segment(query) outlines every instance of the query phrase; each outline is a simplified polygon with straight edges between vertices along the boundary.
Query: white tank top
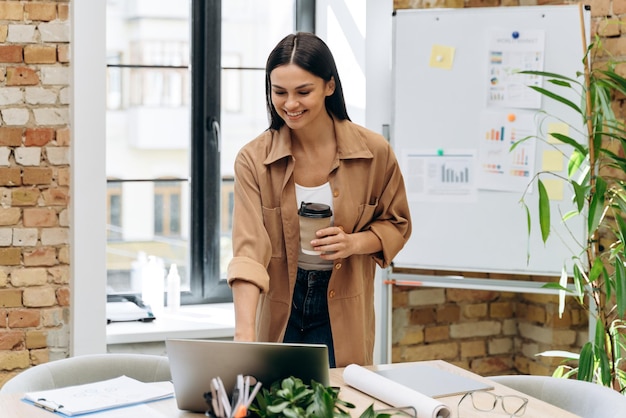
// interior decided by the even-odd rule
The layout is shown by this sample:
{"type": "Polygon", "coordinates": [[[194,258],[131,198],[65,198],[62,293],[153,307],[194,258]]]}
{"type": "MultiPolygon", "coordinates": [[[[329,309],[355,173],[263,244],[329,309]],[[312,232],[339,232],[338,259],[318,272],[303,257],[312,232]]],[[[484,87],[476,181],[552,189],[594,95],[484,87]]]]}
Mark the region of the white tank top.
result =
{"type": "MultiPolygon", "coordinates": [[[[302,202],[307,202],[322,203],[328,205],[333,212],[333,217],[331,217],[331,225],[334,225],[334,211],[332,197],[333,199],[330,183],[327,182],[319,186],[311,187],[300,186],[296,183],[295,187],[296,191],[297,207],[299,209],[302,202]]],[[[327,260],[322,260],[318,255],[310,255],[304,254],[300,249],[298,260],[298,267],[307,270],[331,270],[334,262],[327,260]]]]}

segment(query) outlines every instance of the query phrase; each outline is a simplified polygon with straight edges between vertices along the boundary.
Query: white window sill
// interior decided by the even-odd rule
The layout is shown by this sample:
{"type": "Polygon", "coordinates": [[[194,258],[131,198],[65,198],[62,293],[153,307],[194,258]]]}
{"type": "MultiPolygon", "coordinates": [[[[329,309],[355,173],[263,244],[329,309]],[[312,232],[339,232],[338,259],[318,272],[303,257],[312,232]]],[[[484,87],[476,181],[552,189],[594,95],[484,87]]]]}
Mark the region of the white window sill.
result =
{"type": "Polygon", "coordinates": [[[181,306],[177,312],[165,311],[150,322],[120,322],[106,324],[106,345],[163,341],[169,338],[223,338],[234,337],[234,307],[232,303],[222,303],[220,304],[192,305],[181,306]]]}

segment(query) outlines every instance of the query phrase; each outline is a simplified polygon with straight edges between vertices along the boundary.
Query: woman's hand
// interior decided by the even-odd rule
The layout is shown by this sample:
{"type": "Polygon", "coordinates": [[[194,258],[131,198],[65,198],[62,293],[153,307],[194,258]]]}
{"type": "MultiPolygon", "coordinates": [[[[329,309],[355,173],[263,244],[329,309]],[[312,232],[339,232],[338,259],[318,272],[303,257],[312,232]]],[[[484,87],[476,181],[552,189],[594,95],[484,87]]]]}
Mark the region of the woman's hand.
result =
{"type": "Polygon", "coordinates": [[[333,260],[346,258],[354,254],[372,254],[382,250],[382,245],[378,237],[372,231],[366,231],[350,234],[345,232],[341,226],[333,226],[316,231],[317,239],[310,241],[315,251],[322,251],[321,258],[327,260],[333,260]]]}

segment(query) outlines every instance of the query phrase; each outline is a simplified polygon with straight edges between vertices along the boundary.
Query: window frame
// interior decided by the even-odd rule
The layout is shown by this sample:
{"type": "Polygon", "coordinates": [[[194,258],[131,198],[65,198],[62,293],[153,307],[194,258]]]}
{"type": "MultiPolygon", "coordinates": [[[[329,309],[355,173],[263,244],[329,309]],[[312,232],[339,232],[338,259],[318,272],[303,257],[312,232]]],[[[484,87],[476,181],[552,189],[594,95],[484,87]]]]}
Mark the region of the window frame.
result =
{"type": "MultiPolygon", "coordinates": [[[[220,210],[223,204],[222,199],[222,180],[220,160],[221,83],[222,72],[221,59],[221,6],[222,0],[191,0],[191,53],[190,57],[191,73],[191,180],[190,185],[191,205],[189,256],[190,270],[190,292],[181,292],[181,304],[232,302],[232,293],[225,279],[220,274],[220,210]]],[[[295,30],[315,31],[315,0],[296,0],[294,4],[295,30]]]]}
{"type": "Polygon", "coordinates": [[[191,196],[190,265],[190,291],[181,293],[181,304],[227,302],[232,301],[232,294],[225,280],[220,277],[220,191],[221,183],[220,146],[220,136],[221,88],[220,84],[221,70],[221,0],[191,0],[191,97],[191,196]]]}

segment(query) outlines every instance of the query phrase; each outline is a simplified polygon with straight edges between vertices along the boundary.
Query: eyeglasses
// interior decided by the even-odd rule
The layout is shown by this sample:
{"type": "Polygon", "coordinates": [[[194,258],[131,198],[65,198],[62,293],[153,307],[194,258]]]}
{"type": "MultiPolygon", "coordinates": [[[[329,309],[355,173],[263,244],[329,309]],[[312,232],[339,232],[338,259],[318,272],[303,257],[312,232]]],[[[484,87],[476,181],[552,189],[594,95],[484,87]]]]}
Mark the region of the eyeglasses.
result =
{"type": "Polygon", "coordinates": [[[489,412],[494,410],[499,400],[501,401],[501,406],[504,411],[512,417],[520,417],[525,413],[528,400],[529,399],[514,395],[499,396],[487,391],[472,391],[465,394],[458,403],[459,417],[461,416],[460,411],[460,406],[464,399],[471,397],[473,407],[477,410],[483,412],[489,412]]]}

